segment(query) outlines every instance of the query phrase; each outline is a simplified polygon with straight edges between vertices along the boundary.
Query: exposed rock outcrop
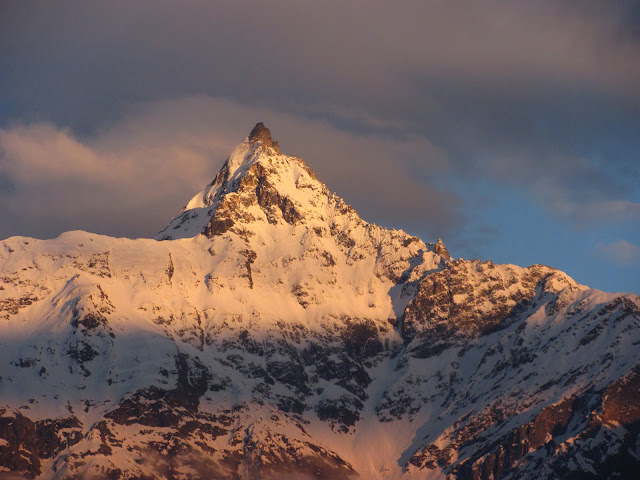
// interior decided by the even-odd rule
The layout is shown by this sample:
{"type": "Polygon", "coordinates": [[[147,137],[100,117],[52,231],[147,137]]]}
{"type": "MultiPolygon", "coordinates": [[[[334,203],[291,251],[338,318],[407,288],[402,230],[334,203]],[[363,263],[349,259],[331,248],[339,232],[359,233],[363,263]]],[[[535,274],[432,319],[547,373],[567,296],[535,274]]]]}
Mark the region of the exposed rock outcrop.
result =
{"type": "Polygon", "coordinates": [[[258,122],[251,131],[248,138],[250,142],[256,143],[257,142],[261,143],[263,146],[271,148],[277,153],[280,153],[278,142],[273,140],[270,131],[262,122],[258,122]]]}

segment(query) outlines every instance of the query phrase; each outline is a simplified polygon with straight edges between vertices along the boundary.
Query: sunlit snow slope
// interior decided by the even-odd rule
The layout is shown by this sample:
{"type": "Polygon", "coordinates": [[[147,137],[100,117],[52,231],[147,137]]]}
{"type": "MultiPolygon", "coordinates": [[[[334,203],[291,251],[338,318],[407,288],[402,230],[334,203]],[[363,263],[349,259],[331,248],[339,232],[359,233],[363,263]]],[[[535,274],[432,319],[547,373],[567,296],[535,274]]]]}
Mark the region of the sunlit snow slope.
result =
{"type": "Polygon", "coordinates": [[[260,123],[232,153],[214,180],[191,200],[155,239],[120,239],[73,231],[49,241],[15,237],[0,242],[0,478],[95,479],[448,478],[633,478],[640,467],[640,298],[633,294],[608,294],[579,285],[565,274],[545,266],[522,267],[452,259],[441,241],[428,244],[403,232],[369,224],[324,185],[301,159],[283,155],[267,129],[260,123]]]}

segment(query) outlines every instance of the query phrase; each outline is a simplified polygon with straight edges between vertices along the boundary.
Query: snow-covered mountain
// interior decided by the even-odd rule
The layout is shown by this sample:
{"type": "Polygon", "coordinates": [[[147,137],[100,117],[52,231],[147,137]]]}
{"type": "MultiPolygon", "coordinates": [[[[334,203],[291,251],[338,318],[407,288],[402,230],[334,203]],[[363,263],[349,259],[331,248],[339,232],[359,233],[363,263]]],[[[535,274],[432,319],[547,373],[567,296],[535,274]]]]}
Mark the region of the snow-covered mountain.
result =
{"type": "Polygon", "coordinates": [[[0,243],[0,478],[79,479],[243,479],[312,478],[335,479],[635,478],[640,467],[640,297],[633,294],[609,294],[580,285],[559,270],[539,265],[524,267],[452,259],[441,240],[430,244],[405,233],[368,223],[323,184],[301,159],[283,155],[267,129],[260,123],[232,153],[214,180],[191,200],[154,240],[114,238],[83,232],[68,232],[53,240],[12,237],[0,243]]]}

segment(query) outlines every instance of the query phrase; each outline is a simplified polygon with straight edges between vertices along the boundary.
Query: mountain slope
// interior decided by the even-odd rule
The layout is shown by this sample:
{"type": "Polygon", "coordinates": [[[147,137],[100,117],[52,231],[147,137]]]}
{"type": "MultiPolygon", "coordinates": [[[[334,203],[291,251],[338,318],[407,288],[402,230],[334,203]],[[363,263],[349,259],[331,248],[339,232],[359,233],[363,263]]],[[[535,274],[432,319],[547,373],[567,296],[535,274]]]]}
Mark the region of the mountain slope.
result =
{"type": "Polygon", "coordinates": [[[428,243],[402,232],[369,224],[324,185],[300,159],[283,155],[267,129],[260,123],[232,153],[218,175],[153,239],[119,239],[73,231],[48,241],[14,237],[0,243],[0,468],[29,478],[417,478],[471,478],[576,476],[625,474],[638,467],[640,300],[637,295],[613,295],[586,288],[555,269],[541,266],[523,267],[452,259],[441,241],[428,243]]]}

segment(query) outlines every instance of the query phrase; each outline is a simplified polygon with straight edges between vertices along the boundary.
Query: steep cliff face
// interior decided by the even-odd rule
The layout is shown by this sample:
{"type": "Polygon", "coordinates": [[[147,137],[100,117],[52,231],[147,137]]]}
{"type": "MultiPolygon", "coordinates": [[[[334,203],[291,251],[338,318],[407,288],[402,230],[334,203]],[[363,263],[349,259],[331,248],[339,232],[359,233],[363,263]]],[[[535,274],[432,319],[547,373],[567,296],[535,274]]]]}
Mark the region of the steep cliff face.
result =
{"type": "Polygon", "coordinates": [[[260,123],[234,151],[213,181],[192,199],[155,239],[119,239],[73,231],[48,242],[15,236],[0,243],[0,471],[30,478],[186,478],[443,478],[527,478],[621,474],[638,468],[638,370],[640,363],[640,301],[637,296],[606,294],[577,284],[562,272],[543,266],[522,267],[452,259],[443,242],[426,243],[403,232],[369,224],[324,185],[301,159],[283,155],[267,128],[260,123]]]}

